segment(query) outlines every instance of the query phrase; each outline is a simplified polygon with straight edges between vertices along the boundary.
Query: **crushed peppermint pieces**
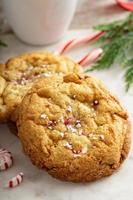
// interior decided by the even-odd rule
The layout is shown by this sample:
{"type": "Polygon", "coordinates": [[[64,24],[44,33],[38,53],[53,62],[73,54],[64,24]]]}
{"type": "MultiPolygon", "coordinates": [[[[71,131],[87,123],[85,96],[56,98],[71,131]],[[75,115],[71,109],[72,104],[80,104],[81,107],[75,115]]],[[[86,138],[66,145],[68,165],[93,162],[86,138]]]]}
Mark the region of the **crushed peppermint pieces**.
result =
{"type": "Polygon", "coordinates": [[[9,180],[6,186],[8,188],[13,188],[21,184],[23,180],[24,175],[25,174],[21,172],[9,180]]]}
{"type": "Polygon", "coordinates": [[[64,133],[62,132],[60,132],[61,137],[63,138],[64,137],[64,133]]]}
{"type": "Polygon", "coordinates": [[[46,119],[47,117],[47,115],[43,113],[40,115],[41,120],[42,119],[46,119]]]}
{"type": "Polygon", "coordinates": [[[46,77],[50,77],[51,75],[50,71],[49,73],[43,73],[43,76],[46,77]]]}
{"type": "Polygon", "coordinates": [[[78,130],[71,125],[67,125],[67,129],[73,133],[76,133],[77,131],[78,130]]]}
{"type": "Polygon", "coordinates": [[[72,107],[70,106],[68,106],[66,110],[68,112],[72,112],[72,107]]]}
{"type": "Polygon", "coordinates": [[[65,125],[71,125],[73,122],[74,121],[72,117],[65,119],[64,122],[65,125]]]}
{"type": "Polygon", "coordinates": [[[81,124],[80,120],[77,120],[75,124],[76,128],[81,128],[81,124]]]}
{"type": "Polygon", "coordinates": [[[87,144],[83,146],[83,148],[79,150],[77,150],[73,149],[72,144],[70,142],[66,142],[64,145],[65,148],[72,150],[74,158],[79,157],[83,156],[82,155],[87,153],[88,149],[88,145],[87,144]]]}
{"type": "Polygon", "coordinates": [[[105,138],[104,135],[99,135],[99,139],[102,141],[104,141],[105,138]]]}
{"type": "Polygon", "coordinates": [[[57,122],[53,120],[54,121],[49,121],[47,125],[47,128],[52,130],[53,128],[57,123],[57,122]]]}
{"type": "Polygon", "coordinates": [[[94,106],[96,106],[100,103],[99,102],[98,100],[94,100],[93,103],[94,106]]]}
{"type": "Polygon", "coordinates": [[[68,142],[67,141],[64,145],[64,147],[66,147],[68,149],[72,149],[72,144],[68,142]]]}

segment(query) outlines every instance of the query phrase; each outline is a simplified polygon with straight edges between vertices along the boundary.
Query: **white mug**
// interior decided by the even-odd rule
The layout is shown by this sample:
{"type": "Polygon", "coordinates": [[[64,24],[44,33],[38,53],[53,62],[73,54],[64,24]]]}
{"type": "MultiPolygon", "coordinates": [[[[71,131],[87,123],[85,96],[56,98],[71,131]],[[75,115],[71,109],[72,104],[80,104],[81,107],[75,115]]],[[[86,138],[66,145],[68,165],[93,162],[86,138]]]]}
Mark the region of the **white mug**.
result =
{"type": "Polygon", "coordinates": [[[15,33],[21,40],[27,43],[35,45],[42,45],[52,43],[58,41],[64,34],[68,28],[71,22],[72,18],[74,14],[77,3],[78,0],[3,0],[2,2],[5,15],[6,19],[7,17],[8,22],[15,33]]]}

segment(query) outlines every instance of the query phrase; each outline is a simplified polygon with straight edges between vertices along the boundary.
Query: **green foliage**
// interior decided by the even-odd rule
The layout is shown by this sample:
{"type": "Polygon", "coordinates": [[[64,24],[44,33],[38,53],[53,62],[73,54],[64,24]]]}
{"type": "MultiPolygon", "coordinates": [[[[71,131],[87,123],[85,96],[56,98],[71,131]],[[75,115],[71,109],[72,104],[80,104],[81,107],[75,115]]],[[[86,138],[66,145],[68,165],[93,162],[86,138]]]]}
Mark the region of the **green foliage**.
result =
{"type": "Polygon", "coordinates": [[[125,74],[126,90],[128,90],[131,86],[133,82],[133,59],[131,53],[132,55],[133,49],[133,13],[131,13],[126,19],[107,24],[99,25],[94,28],[97,30],[103,31],[105,32],[103,36],[97,41],[97,44],[101,44],[102,48],[103,48],[104,52],[101,57],[91,68],[86,70],[88,73],[88,71],[106,69],[112,67],[114,63],[119,63],[119,65],[125,68],[125,74]]]}
{"type": "Polygon", "coordinates": [[[6,47],[7,46],[4,42],[0,40],[0,47],[6,47]]]}
{"type": "MultiPolygon", "coordinates": [[[[0,38],[0,49],[2,47],[6,47],[7,46],[0,38]]],[[[1,30],[0,28],[0,32],[1,34],[1,30]]]]}
{"type": "Polygon", "coordinates": [[[133,84],[133,58],[129,59],[127,62],[126,61],[124,65],[125,71],[125,75],[126,87],[126,91],[130,90],[129,89],[133,84]]]}

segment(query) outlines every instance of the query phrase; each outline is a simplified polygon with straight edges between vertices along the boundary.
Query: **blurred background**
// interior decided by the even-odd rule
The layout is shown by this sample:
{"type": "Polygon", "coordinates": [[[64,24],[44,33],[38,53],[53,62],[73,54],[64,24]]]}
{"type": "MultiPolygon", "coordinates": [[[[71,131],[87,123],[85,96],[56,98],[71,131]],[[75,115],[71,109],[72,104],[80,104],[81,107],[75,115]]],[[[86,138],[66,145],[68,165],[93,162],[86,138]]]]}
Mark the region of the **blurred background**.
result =
{"type": "MultiPolygon", "coordinates": [[[[71,24],[70,29],[77,29],[86,28],[90,28],[95,25],[99,23],[107,22],[112,21],[115,19],[119,19],[123,17],[127,12],[125,11],[116,4],[115,0],[79,0],[75,15],[74,16],[74,17],[71,24]]],[[[4,31],[2,32],[6,32],[10,31],[7,25],[8,24],[3,23],[3,14],[1,6],[1,0],[0,2],[0,30],[4,31]]]]}

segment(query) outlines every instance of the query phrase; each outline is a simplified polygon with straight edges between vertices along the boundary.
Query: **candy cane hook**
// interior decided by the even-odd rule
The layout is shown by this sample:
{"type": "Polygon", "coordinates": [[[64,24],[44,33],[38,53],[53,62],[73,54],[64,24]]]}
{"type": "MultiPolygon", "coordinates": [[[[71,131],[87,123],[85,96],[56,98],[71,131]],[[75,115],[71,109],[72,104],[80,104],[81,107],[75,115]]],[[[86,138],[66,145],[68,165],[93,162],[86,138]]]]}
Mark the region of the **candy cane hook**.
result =
{"type": "Polygon", "coordinates": [[[98,31],[94,33],[92,33],[89,35],[79,39],[75,38],[70,40],[67,42],[60,48],[54,53],[57,55],[61,55],[68,51],[69,50],[77,46],[88,43],[93,41],[93,42],[99,39],[104,33],[103,31],[98,31]]]}
{"type": "Polygon", "coordinates": [[[99,57],[99,55],[100,57],[103,52],[103,49],[99,48],[97,49],[96,49],[91,52],[90,52],[79,61],[78,60],[78,64],[82,65],[83,66],[88,65],[92,63],[98,59],[99,57]]]}

